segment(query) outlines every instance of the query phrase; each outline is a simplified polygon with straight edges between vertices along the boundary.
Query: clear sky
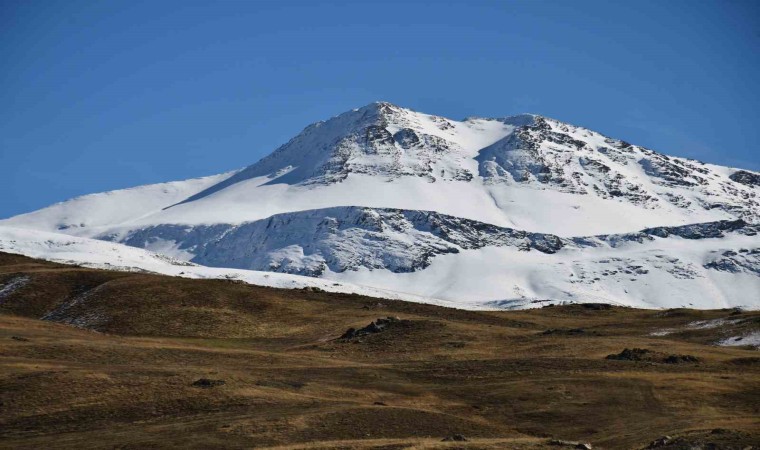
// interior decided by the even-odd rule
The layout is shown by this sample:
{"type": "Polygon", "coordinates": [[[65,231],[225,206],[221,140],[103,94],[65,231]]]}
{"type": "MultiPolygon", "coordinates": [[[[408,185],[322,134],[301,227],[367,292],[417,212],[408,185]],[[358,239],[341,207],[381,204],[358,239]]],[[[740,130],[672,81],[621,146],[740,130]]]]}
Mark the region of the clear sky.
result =
{"type": "Polygon", "coordinates": [[[381,1],[156,1],[0,0],[0,217],[8,217],[82,194],[219,173],[254,163],[311,123],[377,100],[457,119],[472,115],[501,116],[533,111],[664,152],[722,164],[760,170],[760,1],[746,1],[381,1]]]}

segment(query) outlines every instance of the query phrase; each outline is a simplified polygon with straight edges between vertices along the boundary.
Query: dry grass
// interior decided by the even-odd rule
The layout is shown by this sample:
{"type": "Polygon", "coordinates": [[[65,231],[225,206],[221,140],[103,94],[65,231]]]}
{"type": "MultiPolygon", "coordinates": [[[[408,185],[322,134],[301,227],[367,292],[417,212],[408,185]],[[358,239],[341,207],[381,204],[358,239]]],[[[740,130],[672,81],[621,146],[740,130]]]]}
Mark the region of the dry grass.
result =
{"type": "Polygon", "coordinates": [[[734,332],[758,329],[759,313],[681,310],[664,312],[616,308],[597,310],[575,305],[527,311],[480,313],[356,296],[261,288],[222,281],[203,281],[82,269],[0,254],[0,283],[23,275],[30,279],[24,287],[0,300],[0,447],[7,448],[511,448],[562,448],[548,445],[549,438],[592,442],[596,448],[641,448],[660,435],[681,436],[680,449],[712,443],[721,448],[742,448],[760,443],[760,354],[750,348],[726,348],[709,345],[729,331],[724,327],[695,330],[686,325],[697,320],[731,318],[734,332]],[[334,340],[346,330],[385,316],[398,316],[404,320],[384,332],[348,342],[334,340]],[[617,361],[604,358],[627,347],[647,348],[657,357],[649,361],[617,361]],[[665,364],[656,358],[674,353],[698,356],[699,363],[665,364]],[[225,380],[225,385],[204,389],[191,385],[201,377],[225,380]],[[38,319],[53,310],[57,321],[76,323],[89,330],[38,319]],[[467,436],[468,442],[440,442],[454,432],[467,436]],[[674,329],[667,336],[651,336],[652,331],[674,329]]]}

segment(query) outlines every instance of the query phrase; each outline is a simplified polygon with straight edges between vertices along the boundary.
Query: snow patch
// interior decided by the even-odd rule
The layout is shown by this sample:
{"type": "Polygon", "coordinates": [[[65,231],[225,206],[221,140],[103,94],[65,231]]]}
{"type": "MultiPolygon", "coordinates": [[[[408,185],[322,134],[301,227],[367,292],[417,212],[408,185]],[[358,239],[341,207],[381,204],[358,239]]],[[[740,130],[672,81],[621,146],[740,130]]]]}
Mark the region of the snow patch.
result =
{"type": "Polygon", "coordinates": [[[723,346],[751,346],[756,348],[760,348],[760,331],[755,331],[744,335],[738,336],[729,337],[721,340],[716,343],[716,345],[723,346]]]}
{"type": "Polygon", "coordinates": [[[711,329],[725,326],[735,324],[741,320],[739,319],[725,319],[722,318],[718,319],[690,322],[687,326],[688,328],[695,329],[711,329]]]}
{"type": "Polygon", "coordinates": [[[25,276],[19,276],[10,279],[9,281],[2,285],[0,285],[0,303],[7,297],[13,293],[24,287],[30,281],[29,277],[25,276]]]}

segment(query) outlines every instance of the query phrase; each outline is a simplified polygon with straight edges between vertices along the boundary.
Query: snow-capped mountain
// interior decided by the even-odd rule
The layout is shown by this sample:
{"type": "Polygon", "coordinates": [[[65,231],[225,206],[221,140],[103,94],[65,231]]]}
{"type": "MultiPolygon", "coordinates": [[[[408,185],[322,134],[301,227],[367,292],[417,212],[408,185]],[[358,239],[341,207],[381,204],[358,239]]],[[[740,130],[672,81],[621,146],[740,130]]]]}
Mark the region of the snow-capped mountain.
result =
{"type": "Polygon", "coordinates": [[[85,196],[2,221],[2,225],[123,243],[207,266],[279,272],[332,279],[458,302],[463,306],[522,306],[549,301],[604,301],[641,306],[683,306],[716,307],[740,305],[760,308],[760,250],[757,235],[760,218],[760,174],[669,156],[542,116],[522,115],[494,119],[470,118],[460,121],[415,112],[386,103],[374,103],[312,125],[262,160],[244,169],[215,176],[85,196]]]}

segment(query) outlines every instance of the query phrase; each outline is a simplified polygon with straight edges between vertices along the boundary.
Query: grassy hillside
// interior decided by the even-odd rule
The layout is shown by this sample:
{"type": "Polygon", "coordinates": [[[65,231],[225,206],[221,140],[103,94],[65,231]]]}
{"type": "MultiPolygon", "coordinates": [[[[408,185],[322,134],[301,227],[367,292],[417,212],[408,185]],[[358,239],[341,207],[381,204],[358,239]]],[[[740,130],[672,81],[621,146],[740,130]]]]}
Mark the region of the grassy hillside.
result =
{"type": "Polygon", "coordinates": [[[676,310],[658,311],[578,305],[509,312],[471,312],[397,301],[299,290],[280,290],[216,280],[190,280],[146,274],[103,271],[49,263],[0,253],[0,447],[5,448],[487,448],[573,448],[551,440],[590,442],[596,448],[644,448],[663,435],[672,436],[666,448],[743,448],[760,443],[760,355],[753,347],[720,347],[711,344],[719,340],[760,330],[760,316],[757,312],[676,310]],[[339,340],[348,328],[360,329],[378,318],[399,317],[379,332],[339,340]],[[619,360],[606,357],[637,347],[649,352],[627,352],[619,360]],[[441,442],[458,433],[468,441],[441,442]],[[193,384],[205,378],[211,386],[193,384]]]}

